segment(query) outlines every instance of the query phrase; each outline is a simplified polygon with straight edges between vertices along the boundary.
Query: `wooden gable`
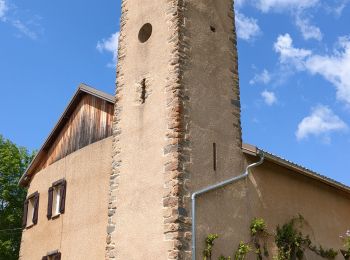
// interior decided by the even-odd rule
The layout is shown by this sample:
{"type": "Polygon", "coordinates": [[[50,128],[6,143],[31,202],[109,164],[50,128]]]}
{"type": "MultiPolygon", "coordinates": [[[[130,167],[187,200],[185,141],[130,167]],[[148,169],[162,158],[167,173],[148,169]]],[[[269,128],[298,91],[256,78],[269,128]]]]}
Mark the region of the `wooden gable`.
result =
{"type": "Polygon", "coordinates": [[[108,137],[112,135],[112,124],[114,108],[114,98],[111,96],[86,86],[81,85],[56,126],[22,177],[19,184],[26,186],[35,173],[36,173],[66,156],[88,145],[108,137]]]}

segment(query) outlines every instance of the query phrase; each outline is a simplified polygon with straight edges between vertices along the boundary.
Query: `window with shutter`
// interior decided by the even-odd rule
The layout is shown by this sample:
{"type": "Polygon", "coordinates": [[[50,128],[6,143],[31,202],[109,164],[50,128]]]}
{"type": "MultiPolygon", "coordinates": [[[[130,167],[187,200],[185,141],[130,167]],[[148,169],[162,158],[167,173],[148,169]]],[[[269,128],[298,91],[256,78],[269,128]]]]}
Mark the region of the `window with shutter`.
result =
{"type": "Polygon", "coordinates": [[[61,260],[61,253],[57,253],[54,259],[55,260],[61,260]]]}
{"type": "Polygon", "coordinates": [[[51,219],[52,215],[52,211],[53,195],[53,187],[50,187],[48,191],[48,201],[47,216],[48,219],[51,219]]]}
{"type": "Polygon", "coordinates": [[[27,227],[28,228],[36,224],[37,224],[38,220],[39,200],[39,194],[40,193],[36,192],[32,194],[25,200],[24,207],[23,219],[22,224],[23,228],[27,227]]]}
{"type": "Polygon", "coordinates": [[[24,203],[23,217],[22,222],[22,227],[25,228],[27,224],[27,220],[28,208],[29,201],[27,198],[24,203]]]}
{"type": "Polygon", "coordinates": [[[39,201],[39,193],[36,193],[33,199],[33,213],[32,222],[35,226],[36,225],[38,221],[38,217],[39,201]]]}
{"type": "Polygon", "coordinates": [[[58,181],[57,181],[52,184],[52,187],[49,188],[48,195],[48,210],[47,214],[48,220],[52,218],[57,217],[65,212],[66,191],[66,180],[62,179],[58,181]]]}
{"type": "Polygon", "coordinates": [[[54,253],[50,253],[42,258],[42,260],[61,260],[61,253],[57,251],[59,250],[55,250],[54,253]]]}
{"type": "Polygon", "coordinates": [[[65,208],[66,194],[66,189],[67,185],[66,180],[62,180],[61,188],[60,192],[60,196],[61,200],[60,201],[60,205],[59,209],[61,214],[63,214],[65,212],[65,208]]]}

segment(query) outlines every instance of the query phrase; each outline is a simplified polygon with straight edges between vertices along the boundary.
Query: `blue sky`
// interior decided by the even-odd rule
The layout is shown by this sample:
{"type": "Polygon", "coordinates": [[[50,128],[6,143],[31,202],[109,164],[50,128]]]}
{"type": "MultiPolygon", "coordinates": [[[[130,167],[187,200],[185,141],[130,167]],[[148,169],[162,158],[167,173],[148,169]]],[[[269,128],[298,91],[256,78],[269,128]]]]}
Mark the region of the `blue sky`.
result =
{"type": "MultiPolygon", "coordinates": [[[[347,165],[350,159],[348,148],[350,141],[350,0],[238,0],[236,4],[236,21],[238,33],[238,42],[242,111],[243,140],[349,185],[350,175],[347,165]]],[[[20,145],[33,149],[38,149],[49,133],[79,84],[83,82],[109,93],[114,93],[116,49],[119,29],[120,0],[90,1],[77,0],[73,1],[62,0],[57,2],[38,0],[0,0],[0,133],[20,145]]]]}

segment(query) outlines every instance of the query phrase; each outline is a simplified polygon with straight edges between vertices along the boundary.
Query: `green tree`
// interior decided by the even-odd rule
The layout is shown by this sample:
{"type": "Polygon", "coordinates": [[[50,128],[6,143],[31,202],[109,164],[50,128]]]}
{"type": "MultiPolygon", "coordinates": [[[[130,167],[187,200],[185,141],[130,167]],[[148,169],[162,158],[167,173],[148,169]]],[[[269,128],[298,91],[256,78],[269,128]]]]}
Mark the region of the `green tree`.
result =
{"type": "Polygon", "coordinates": [[[33,157],[25,148],[19,147],[10,141],[4,138],[0,134],[0,259],[12,260],[18,259],[21,237],[21,228],[23,205],[26,195],[26,190],[23,188],[18,186],[18,182],[33,157]]]}

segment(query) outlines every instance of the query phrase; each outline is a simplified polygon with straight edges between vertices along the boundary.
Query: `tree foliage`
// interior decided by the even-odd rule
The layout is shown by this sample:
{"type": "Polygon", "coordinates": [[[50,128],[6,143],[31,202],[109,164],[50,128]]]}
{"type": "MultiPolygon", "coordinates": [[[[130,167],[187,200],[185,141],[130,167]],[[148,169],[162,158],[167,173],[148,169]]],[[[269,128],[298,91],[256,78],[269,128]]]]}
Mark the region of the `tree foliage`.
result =
{"type": "Polygon", "coordinates": [[[33,152],[31,155],[24,147],[19,147],[10,141],[4,138],[0,134],[0,259],[8,259],[6,260],[18,259],[21,237],[21,226],[23,205],[26,195],[26,190],[18,186],[18,182],[33,157],[33,152]]]}

